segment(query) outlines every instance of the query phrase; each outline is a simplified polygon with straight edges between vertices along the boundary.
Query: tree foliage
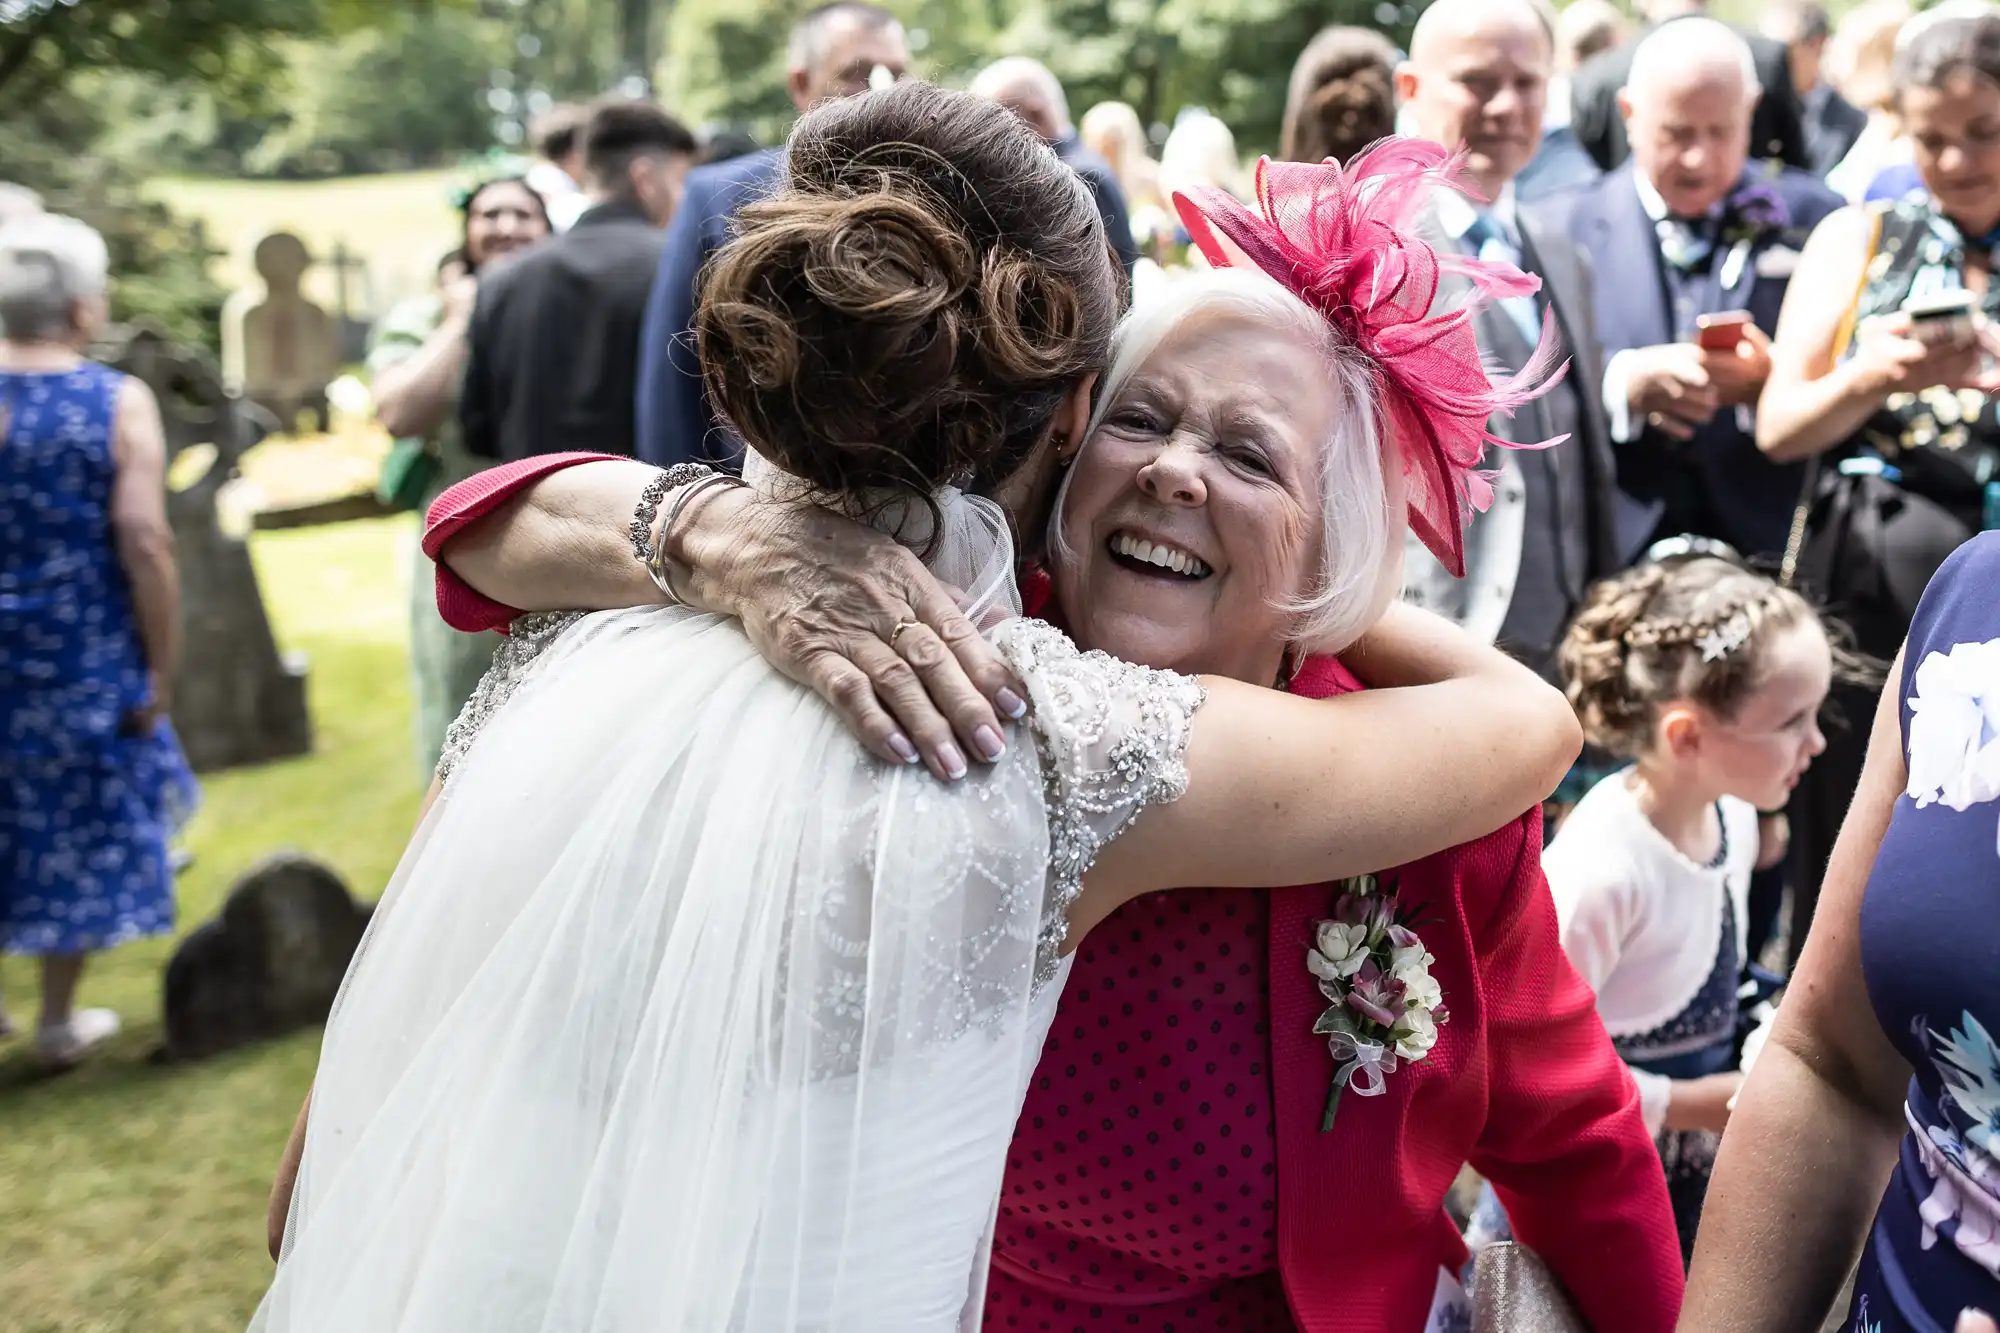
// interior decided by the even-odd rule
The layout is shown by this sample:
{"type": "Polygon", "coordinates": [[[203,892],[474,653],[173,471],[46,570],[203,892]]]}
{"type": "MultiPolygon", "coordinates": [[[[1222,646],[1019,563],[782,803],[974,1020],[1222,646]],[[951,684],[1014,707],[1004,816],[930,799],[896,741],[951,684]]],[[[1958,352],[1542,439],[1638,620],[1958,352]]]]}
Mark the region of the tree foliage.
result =
{"type": "MultiPolygon", "coordinates": [[[[1074,113],[1108,98],[1130,102],[1148,125],[1168,123],[1186,106],[1203,106],[1232,125],[1246,151],[1275,148],[1291,64],[1315,32],[1330,24],[1354,24],[1379,29],[1401,43],[1422,1],[1401,5],[1373,0],[887,0],[906,19],[921,72],[946,84],[962,84],[981,65],[1002,54],[1027,54],[1042,59],[1063,79],[1074,113]]],[[[749,125],[770,139],[780,133],[793,113],[784,91],[784,34],[791,20],[808,6],[801,0],[678,0],[669,32],[664,95],[694,117],[749,125]]]]}
{"type": "Polygon", "coordinates": [[[339,34],[437,4],[460,4],[463,0],[418,0],[414,5],[393,0],[0,0],[0,105],[19,105],[64,86],[71,77],[86,70],[113,70],[177,81],[197,81],[222,93],[249,93],[275,56],[271,43],[284,38],[304,39],[339,34]]]}
{"type": "Polygon", "coordinates": [[[209,274],[209,244],[201,229],[143,194],[144,172],[136,160],[102,154],[96,147],[103,134],[105,109],[99,102],[66,88],[0,118],[0,159],[6,178],[38,189],[50,210],[82,218],[104,235],[111,257],[113,316],[121,320],[145,320],[188,346],[215,346],[225,293],[209,274]]]}

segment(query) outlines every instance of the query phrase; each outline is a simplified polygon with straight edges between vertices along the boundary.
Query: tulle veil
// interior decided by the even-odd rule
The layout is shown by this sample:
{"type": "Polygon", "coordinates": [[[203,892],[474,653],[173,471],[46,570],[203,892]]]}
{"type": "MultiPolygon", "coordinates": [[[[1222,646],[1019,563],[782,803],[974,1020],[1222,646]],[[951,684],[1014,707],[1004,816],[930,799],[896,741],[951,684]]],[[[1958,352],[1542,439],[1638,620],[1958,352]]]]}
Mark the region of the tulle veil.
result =
{"type": "MultiPolygon", "coordinates": [[[[781,1333],[792,1329],[889,1333],[975,1328],[1005,1149],[1060,986],[1036,948],[1045,932],[1052,832],[1036,745],[1011,744],[1007,758],[950,787],[868,758],[822,703],[763,664],[733,621],[661,607],[594,615],[518,638],[470,708],[485,719],[397,868],[330,1019],[282,1261],[252,1329],[352,1333],[781,1333]]],[[[985,611],[1019,614],[1008,523],[991,502],[946,490],[930,564],[985,611]]],[[[760,488],[782,490],[784,477],[754,468],[760,488]]],[[[927,523],[909,509],[881,521],[927,523]]]]}

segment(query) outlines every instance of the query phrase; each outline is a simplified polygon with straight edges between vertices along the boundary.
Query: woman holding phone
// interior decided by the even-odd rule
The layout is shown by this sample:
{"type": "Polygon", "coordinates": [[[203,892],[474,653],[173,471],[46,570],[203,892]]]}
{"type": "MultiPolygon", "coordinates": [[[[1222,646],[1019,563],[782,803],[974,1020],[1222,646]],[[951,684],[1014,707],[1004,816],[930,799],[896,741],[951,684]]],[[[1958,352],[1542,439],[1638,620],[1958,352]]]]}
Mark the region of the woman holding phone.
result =
{"type": "MultiPolygon", "coordinates": [[[[1995,417],[1992,319],[2000,315],[2000,290],[1991,281],[1994,245],[2000,242],[2000,16],[1940,19],[1898,51],[1893,73],[1895,104],[1911,137],[1927,193],[1835,212],[1810,238],[1787,298],[1771,352],[1771,373],[1757,410],[1757,444],[1774,461],[1816,459],[1790,552],[1801,582],[1853,629],[1862,651],[1885,660],[1899,651],[1926,583],[1950,554],[1989,522],[1987,496],[2000,472],[2000,420],[1995,417]]],[[[1836,686],[1833,696],[1846,725],[1828,731],[1829,748],[1801,785],[1791,812],[1800,870],[1792,947],[1797,957],[1839,825],[1860,778],[1872,700],[1855,686],[1836,686]]]]}

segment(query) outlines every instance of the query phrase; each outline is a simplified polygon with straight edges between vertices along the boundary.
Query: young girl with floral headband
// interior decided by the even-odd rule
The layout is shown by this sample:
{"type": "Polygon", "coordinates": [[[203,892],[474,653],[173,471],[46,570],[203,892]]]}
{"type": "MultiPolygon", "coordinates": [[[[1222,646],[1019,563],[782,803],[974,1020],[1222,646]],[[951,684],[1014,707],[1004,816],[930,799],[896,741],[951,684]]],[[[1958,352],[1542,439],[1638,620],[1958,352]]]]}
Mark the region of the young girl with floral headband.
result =
{"type": "Polygon", "coordinates": [[[1543,858],[1568,956],[1598,995],[1599,1015],[1639,1086],[1643,1113],[1660,1149],[1685,1256],[1689,1254],[1716,1147],[1739,1087],[1737,1032],[1749,880],[1760,856],[1758,810],[1779,808],[1824,745],[1817,718],[1831,681],[1833,650],[1815,612],[1799,594],[1724,558],[1705,556],[1645,565],[1596,585],[1558,653],[1567,691],[1591,745],[1632,762],[1596,784],[1572,812],[1543,858]]]}

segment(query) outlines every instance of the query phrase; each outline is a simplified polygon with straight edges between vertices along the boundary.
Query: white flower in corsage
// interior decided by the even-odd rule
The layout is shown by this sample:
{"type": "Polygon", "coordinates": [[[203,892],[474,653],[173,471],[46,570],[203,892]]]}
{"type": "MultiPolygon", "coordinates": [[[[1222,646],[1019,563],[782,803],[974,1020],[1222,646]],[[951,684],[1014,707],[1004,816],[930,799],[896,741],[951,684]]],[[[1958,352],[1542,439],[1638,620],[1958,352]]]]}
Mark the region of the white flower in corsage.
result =
{"type": "Polygon", "coordinates": [[[1337,1066],[1321,1129],[1331,1130],[1343,1092],[1350,1087],[1360,1096],[1379,1096],[1400,1061],[1422,1060],[1437,1042],[1438,1027],[1449,1019],[1440,987],[1429,971],[1434,960],[1412,928],[1412,919],[1400,911],[1393,890],[1384,894],[1373,874],[1343,882],[1331,919],[1317,922],[1306,962],[1331,1006],[1318,1018],[1312,1031],[1326,1036],[1337,1066]]]}
{"type": "Polygon", "coordinates": [[[2000,639],[1979,643],[1960,643],[1946,653],[1933,652],[1918,666],[1909,705],[1912,714],[1908,730],[1908,794],[1919,808],[1940,802],[1956,812],[2000,798],[2000,639]]]}

